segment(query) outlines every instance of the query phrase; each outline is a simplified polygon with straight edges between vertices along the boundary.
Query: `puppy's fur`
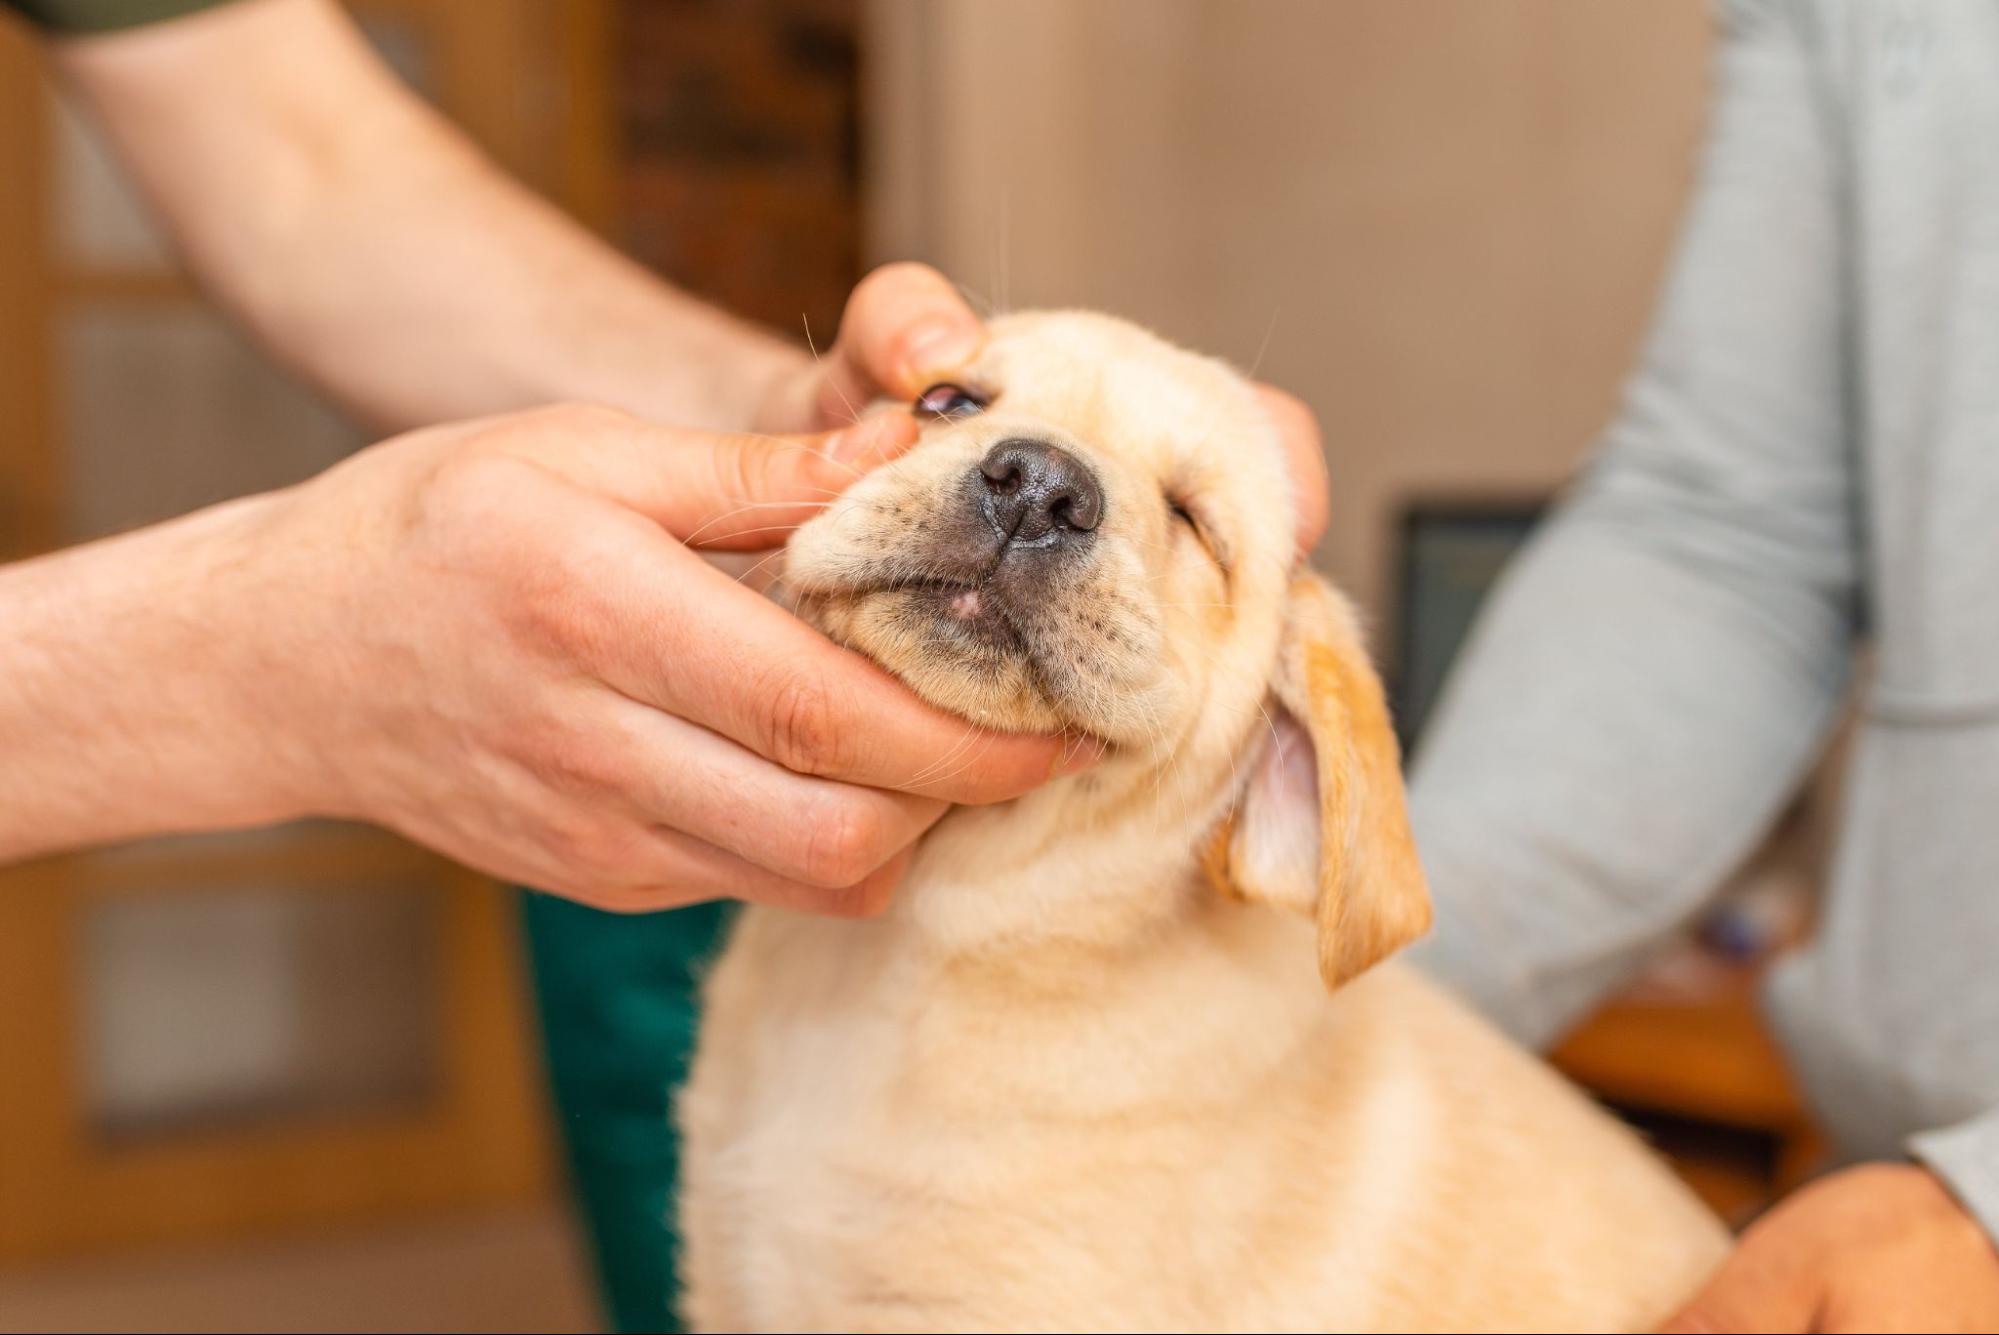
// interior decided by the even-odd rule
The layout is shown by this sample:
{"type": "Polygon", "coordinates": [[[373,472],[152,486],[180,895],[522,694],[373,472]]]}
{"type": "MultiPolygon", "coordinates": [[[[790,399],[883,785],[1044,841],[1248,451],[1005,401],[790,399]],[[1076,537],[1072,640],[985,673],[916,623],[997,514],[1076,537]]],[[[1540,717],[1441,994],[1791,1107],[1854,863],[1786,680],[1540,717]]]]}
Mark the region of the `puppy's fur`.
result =
{"type": "Polygon", "coordinates": [[[1426,928],[1429,913],[1382,696],[1347,604],[1316,576],[1290,574],[1295,512],[1280,447],[1251,387],[1233,371],[1102,316],[1062,313],[1005,318],[966,383],[992,398],[986,412],[932,423],[916,451],[862,480],[792,541],[786,578],[802,613],[945,708],[1000,728],[1086,732],[1110,744],[1102,765],[999,807],[956,809],[925,839],[893,909],[869,923],[833,922],[750,908],[709,980],[699,1056],[683,1099],[685,1303],[705,1330],[1608,1330],[1649,1328],[1697,1285],[1725,1248],[1721,1227],[1623,1127],[1437,990],[1383,958],[1426,928]],[[1080,555],[1020,577],[997,555],[970,587],[958,543],[968,478],[996,441],[1049,441],[1085,461],[1103,490],[1103,517],[1080,555]]]}

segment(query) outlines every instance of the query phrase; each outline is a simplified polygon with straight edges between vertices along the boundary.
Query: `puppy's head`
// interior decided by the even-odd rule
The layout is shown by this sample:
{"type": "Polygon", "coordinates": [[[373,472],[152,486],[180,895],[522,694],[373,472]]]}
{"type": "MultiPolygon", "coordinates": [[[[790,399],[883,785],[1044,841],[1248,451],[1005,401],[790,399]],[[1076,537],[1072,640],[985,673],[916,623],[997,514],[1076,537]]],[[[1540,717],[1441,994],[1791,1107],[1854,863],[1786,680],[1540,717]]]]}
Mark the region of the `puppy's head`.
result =
{"type": "MultiPolygon", "coordinates": [[[[915,404],[924,437],[910,453],[861,480],[791,541],[785,578],[802,614],[836,639],[872,657],[936,705],[1000,730],[1090,733],[1109,745],[1106,764],[1032,800],[1061,803],[1055,836],[1115,846],[1118,829],[1203,866],[1213,885],[1235,897],[1294,908],[1318,918],[1322,973],[1340,983],[1423,930],[1429,906],[1405,819],[1396,750],[1380,691],[1347,603],[1315,576],[1291,575],[1296,509],[1280,443],[1251,385],[1226,365],[1179,350],[1126,323],[1090,313],[1044,313],[997,320],[988,349],[957,384],[936,387],[915,404]]],[[[1159,895],[1158,884],[1137,877],[1127,893],[1159,895]]]]}

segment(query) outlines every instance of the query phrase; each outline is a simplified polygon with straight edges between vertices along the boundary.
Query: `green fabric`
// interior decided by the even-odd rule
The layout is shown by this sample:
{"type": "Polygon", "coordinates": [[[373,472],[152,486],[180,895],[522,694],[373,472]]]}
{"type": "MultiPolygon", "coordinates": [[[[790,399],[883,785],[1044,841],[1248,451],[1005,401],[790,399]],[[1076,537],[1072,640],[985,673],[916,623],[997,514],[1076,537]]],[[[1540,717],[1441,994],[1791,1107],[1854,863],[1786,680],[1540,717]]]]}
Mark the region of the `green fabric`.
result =
{"type": "Polygon", "coordinates": [[[594,1245],[604,1299],[616,1330],[628,1332],[681,1331],[674,1303],[677,1238],[670,1223],[678,1147],[670,1116],[672,1095],[686,1075],[697,1029],[697,975],[716,950],[733,913],[728,906],[710,904],[647,916],[610,914],[529,892],[525,915],[551,1083],[576,1195],[594,1245]]]}
{"type": "Polygon", "coordinates": [[[0,5],[23,13],[33,22],[59,32],[79,33],[104,32],[174,18],[221,3],[226,0],[0,0],[0,5]]]}

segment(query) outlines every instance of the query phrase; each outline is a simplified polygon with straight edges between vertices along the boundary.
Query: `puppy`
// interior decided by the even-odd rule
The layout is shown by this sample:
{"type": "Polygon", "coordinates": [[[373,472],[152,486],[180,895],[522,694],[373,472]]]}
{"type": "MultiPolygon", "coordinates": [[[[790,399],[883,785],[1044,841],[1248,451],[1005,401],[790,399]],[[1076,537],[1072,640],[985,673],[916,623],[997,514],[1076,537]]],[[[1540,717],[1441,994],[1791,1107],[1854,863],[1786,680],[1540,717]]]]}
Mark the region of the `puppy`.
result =
{"type": "MultiPolygon", "coordinates": [[[[924,395],[920,446],[857,484],[791,541],[785,578],[800,613],[945,708],[994,728],[1089,734],[1108,745],[1103,763],[1003,806],[955,809],[922,842],[895,905],[877,921],[833,922],[751,907],[710,976],[697,1060],[681,1101],[685,1307],[697,1329],[786,1331],[1647,1330],[1695,1288],[1725,1250],[1724,1230],[1624,1127],[1415,974],[1381,960],[1426,929],[1430,912],[1381,691],[1348,604],[1315,575],[1293,575],[1294,507],[1280,446],[1248,382],[1231,370],[1104,316],[1060,312],[1004,318],[965,381],[924,395]]],[[[937,757],[938,768],[978,763],[975,750],[937,757]]]]}

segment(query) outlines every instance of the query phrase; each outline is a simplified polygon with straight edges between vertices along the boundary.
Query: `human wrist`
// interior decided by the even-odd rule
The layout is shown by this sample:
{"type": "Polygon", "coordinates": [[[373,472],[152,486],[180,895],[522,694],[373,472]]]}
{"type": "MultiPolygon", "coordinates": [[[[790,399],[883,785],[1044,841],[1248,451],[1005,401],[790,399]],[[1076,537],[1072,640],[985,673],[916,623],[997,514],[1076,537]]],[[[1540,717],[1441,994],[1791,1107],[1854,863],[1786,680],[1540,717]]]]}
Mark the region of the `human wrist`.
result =
{"type": "Polygon", "coordinates": [[[244,593],[259,581],[254,536],[269,500],[253,497],[0,572],[0,755],[7,757],[0,778],[0,859],[158,833],[261,825],[302,811],[297,759],[258,703],[269,691],[256,677],[270,667],[269,620],[247,607],[244,593]]]}

